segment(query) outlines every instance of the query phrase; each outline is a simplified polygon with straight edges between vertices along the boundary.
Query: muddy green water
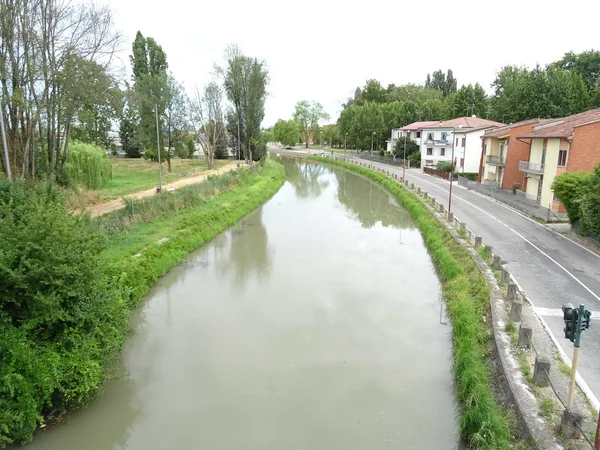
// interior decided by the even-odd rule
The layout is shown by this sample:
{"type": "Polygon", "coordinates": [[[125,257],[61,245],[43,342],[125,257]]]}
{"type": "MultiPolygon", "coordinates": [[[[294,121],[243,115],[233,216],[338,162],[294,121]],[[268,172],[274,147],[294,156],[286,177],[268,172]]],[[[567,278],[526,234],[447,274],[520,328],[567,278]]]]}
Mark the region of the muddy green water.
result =
{"type": "Polygon", "coordinates": [[[408,213],[380,188],[354,174],[305,162],[287,160],[287,182],[271,200],[239,224],[196,251],[160,281],[132,315],[133,332],[123,353],[124,378],[108,383],[102,395],[86,409],[73,413],[66,424],[38,434],[26,450],[277,449],[359,449],[454,449],[458,447],[455,400],[451,370],[450,330],[440,299],[440,285],[420,235],[408,213]]]}

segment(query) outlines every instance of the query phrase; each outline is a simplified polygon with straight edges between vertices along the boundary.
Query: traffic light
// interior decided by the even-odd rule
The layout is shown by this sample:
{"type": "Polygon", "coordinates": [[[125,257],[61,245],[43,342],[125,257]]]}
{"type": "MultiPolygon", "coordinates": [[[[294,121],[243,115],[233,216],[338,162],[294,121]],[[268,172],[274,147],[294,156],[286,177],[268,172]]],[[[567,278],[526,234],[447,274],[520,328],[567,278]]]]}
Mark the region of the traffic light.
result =
{"type": "Polygon", "coordinates": [[[586,309],[582,317],[582,330],[589,329],[590,323],[591,311],[587,310],[586,309]]]}
{"type": "Polygon", "coordinates": [[[574,342],[576,337],[578,318],[578,310],[574,308],[573,304],[569,303],[562,306],[563,314],[563,318],[565,326],[564,330],[565,338],[569,339],[572,342],[574,342]]]}

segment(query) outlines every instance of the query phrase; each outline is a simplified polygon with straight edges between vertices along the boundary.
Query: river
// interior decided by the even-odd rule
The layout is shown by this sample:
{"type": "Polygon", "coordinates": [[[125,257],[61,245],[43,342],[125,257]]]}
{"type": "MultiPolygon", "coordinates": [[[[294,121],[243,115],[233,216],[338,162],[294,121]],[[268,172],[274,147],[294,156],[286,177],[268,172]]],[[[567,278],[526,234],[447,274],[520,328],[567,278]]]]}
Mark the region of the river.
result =
{"type": "Polygon", "coordinates": [[[303,161],[286,160],[287,181],[278,193],[261,208],[190,255],[155,286],[131,316],[132,334],[123,353],[122,377],[107,384],[101,396],[86,409],[73,413],[65,424],[38,433],[26,450],[278,449],[458,449],[457,411],[451,369],[451,332],[440,297],[440,285],[421,236],[407,211],[398,205],[390,195],[367,180],[345,171],[303,161]]]}

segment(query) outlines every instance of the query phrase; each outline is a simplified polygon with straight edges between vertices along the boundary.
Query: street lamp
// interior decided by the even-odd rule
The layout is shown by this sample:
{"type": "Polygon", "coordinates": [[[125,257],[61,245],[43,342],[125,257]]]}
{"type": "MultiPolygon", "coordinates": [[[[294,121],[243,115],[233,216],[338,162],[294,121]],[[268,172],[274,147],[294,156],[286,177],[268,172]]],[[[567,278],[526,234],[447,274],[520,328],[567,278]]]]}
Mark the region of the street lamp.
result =
{"type": "Polygon", "coordinates": [[[159,169],[159,186],[157,190],[157,193],[161,194],[162,188],[162,170],[161,157],[160,138],[159,136],[160,132],[159,127],[158,108],[156,102],[155,104],[155,109],[157,140],[158,159],[159,169]]]}
{"type": "MultiPolygon", "coordinates": [[[[448,213],[452,212],[451,211],[452,191],[453,182],[454,164],[454,155],[456,136],[456,129],[457,128],[453,127],[452,138],[452,146],[451,161],[449,181],[450,183],[449,194],[448,213]]],[[[462,125],[459,125],[458,128],[462,130],[462,125]]]]}
{"type": "Polygon", "coordinates": [[[320,131],[320,143],[321,151],[323,150],[322,141],[322,131],[320,131]]]}
{"type": "Polygon", "coordinates": [[[237,126],[238,130],[238,137],[237,141],[238,145],[238,156],[237,166],[239,169],[240,165],[240,146],[241,148],[240,139],[240,119],[238,115],[238,121],[237,126]]]}
{"type": "Polygon", "coordinates": [[[344,136],[344,154],[346,154],[347,142],[347,137],[348,133],[346,132],[344,136]]]}
{"type": "Polygon", "coordinates": [[[404,144],[403,163],[403,180],[401,181],[405,182],[406,178],[405,172],[406,168],[406,141],[407,135],[406,137],[407,132],[405,130],[404,137],[404,144]]]}
{"type": "Polygon", "coordinates": [[[371,152],[371,156],[373,156],[373,149],[374,137],[376,133],[377,132],[373,132],[372,135],[372,139],[371,152]]]}

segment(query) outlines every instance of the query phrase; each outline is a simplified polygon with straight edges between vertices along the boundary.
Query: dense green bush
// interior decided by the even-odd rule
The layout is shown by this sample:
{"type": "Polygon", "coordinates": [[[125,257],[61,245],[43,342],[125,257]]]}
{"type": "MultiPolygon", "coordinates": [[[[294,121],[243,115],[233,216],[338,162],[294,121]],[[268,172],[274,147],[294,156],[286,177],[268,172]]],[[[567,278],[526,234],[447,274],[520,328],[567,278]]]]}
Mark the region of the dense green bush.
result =
{"type": "Polygon", "coordinates": [[[582,172],[565,172],[556,177],[552,185],[552,188],[556,196],[564,206],[569,216],[570,221],[574,222],[580,218],[580,205],[581,201],[590,188],[590,182],[591,174],[582,172]]]}
{"type": "Polygon", "coordinates": [[[65,208],[63,197],[52,184],[33,185],[0,182],[0,310],[0,444],[12,441],[28,441],[40,420],[52,414],[84,404],[104,382],[106,365],[121,345],[126,331],[127,310],[118,291],[104,274],[98,255],[104,246],[104,239],[94,229],[88,217],[70,215],[65,208]]]}
{"type": "Polygon", "coordinates": [[[100,147],[93,144],[85,143],[77,141],[72,141],[69,145],[69,149],[68,158],[65,166],[65,170],[70,182],[82,185],[90,189],[98,189],[107,186],[112,177],[112,167],[106,155],[106,151],[100,147]]]}
{"type": "Polygon", "coordinates": [[[450,173],[453,169],[453,164],[447,161],[439,161],[436,165],[436,170],[437,170],[450,173]]]}
{"type": "Polygon", "coordinates": [[[458,173],[458,176],[474,181],[476,181],[478,177],[479,174],[476,172],[462,172],[458,173]]]}

